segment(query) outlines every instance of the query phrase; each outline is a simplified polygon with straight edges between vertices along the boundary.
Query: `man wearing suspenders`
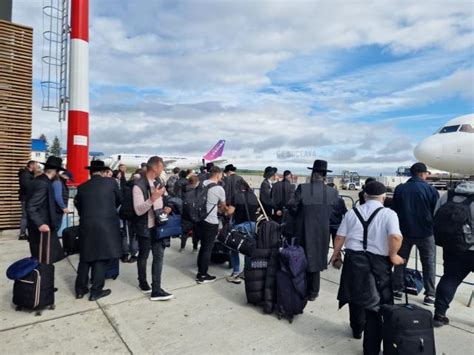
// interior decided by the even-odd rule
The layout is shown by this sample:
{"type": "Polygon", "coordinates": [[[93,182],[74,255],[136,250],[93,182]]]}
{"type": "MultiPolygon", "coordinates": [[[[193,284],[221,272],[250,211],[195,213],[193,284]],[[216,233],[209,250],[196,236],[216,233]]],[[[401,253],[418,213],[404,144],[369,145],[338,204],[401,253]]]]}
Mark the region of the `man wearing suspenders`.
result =
{"type": "Polygon", "coordinates": [[[364,354],[379,354],[382,339],[381,321],[378,311],[380,304],[393,304],[392,277],[392,266],[404,264],[404,260],[397,254],[402,241],[398,218],[395,212],[382,206],[386,196],[386,187],[378,181],[367,184],[364,188],[366,203],[348,212],[345,216],[338,230],[335,242],[334,253],[330,262],[335,261],[340,253],[342,246],[345,245],[345,258],[342,271],[338,297],[340,308],[347,303],[349,304],[350,322],[354,338],[360,339],[364,331],[364,354]]]}

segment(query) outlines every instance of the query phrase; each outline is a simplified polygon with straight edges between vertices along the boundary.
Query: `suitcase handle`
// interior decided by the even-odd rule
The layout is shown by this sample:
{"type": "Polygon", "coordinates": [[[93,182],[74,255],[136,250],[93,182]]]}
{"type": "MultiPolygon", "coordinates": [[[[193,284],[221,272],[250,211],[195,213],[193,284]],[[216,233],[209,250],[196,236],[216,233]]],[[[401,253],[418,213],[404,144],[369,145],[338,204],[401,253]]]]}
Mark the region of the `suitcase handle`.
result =
{"type": "Polygon", "coordinates": [[[39,255],[39,261],[40,263],[49,264],[50,262],[50,244],[51,232],[49,231],[46,233],[41,233],[40,236],[39,255]],[[46,262],[43,261],[43,250],[44,234],[47,234],[46,254],[46,262]]]}

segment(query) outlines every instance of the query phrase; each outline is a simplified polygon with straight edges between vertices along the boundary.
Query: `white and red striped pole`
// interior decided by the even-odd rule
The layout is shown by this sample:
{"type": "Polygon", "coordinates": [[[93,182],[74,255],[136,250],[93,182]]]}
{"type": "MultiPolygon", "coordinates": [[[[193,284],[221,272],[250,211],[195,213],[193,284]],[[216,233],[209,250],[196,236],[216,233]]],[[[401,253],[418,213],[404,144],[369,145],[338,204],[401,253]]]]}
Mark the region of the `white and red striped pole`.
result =
{"type": "Polygon", "coordinates": [[[71,30],[70,53],[69,99],[67,154],[67,168],[71,171],[74,176],[74,185],[78,185],[88,180],[89,174],[85,167],[89,165],[89,57],[89,0],[71,0],[71,30]]]}

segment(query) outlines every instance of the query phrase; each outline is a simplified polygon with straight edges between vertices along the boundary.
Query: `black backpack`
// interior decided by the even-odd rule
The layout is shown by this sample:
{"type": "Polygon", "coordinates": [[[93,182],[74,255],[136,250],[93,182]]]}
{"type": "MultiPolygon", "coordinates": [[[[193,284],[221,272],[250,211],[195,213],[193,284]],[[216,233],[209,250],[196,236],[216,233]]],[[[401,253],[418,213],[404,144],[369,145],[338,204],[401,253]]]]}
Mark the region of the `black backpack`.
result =
{"type": "Polygon", "coordinates": [[[449,190],[447,201],[444,205],[439,208],[434,217],[434,235],[436,245],[455,251],[463,252],[468,250],[474,246],[473,222],[471,214],[470,204],[474,202],[474,194],[467,195],[463,194],[458,194],[453,190],[449,190]],[[456,196],[466,196],[464,202],[456,202],[452,200],[456,196]]]}
{"type": "Polygon", "coordinates": [[[209,214],[217,207],[217,205],[213,206],[211,210],[207,213],[207,207],[208,190],[213,187],[218,185],[215,183],[211,183],[204,187],[201,183],[197,188],[191,190],[186,193],[183,203],[183,217],[188,220],[194,223],[200,222],[206,219],[209,214]]]}
{"type": "Polygon", "coordinates": [[[122,220],[126,220],[133,221],[137,216],[134,209],[133,202],[133,182],[129,182],[123,187],[122,192],[123,201],[119,211],[119,216],[122,220]]]}

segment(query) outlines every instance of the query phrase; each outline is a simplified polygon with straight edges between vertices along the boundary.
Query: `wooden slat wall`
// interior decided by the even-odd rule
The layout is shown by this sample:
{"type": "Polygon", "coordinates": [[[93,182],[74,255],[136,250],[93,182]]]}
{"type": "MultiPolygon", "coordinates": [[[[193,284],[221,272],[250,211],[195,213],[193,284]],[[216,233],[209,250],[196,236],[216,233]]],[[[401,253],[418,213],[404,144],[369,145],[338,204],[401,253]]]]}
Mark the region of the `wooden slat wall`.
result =
{"type": "Polygon", "coordinates": [[[21,210],[18,198],[18,180],[17,173],[20,168],[24,166],[30,157],[31,147],[32,99],[32,59],[33,29],[27,27],[0,20],[0,230],[19,228],[21,210]]]}

